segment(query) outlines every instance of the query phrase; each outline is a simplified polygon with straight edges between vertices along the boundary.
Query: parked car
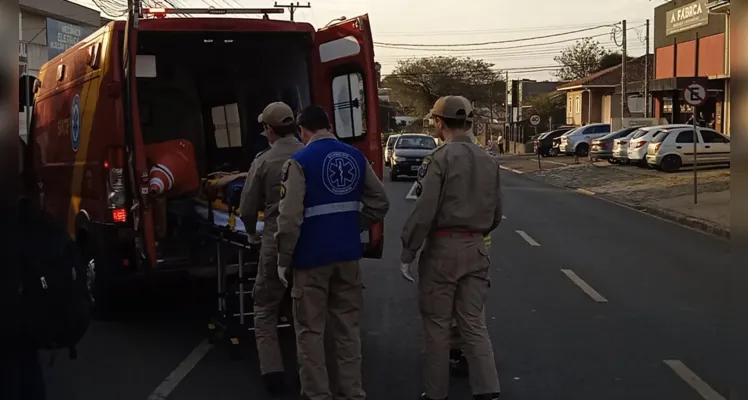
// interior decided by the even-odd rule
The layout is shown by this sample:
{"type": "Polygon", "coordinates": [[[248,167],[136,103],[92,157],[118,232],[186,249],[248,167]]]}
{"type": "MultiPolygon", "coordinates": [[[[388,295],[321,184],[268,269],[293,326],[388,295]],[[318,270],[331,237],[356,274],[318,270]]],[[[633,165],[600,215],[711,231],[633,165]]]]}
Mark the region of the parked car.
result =
{"type": "Polygon", "coordinates": [[[395,143],[397,139],[400,135],[398,134],[393,134],[388,137],[385,147],[384,152],[384,162],[386,166],[390,166],[390,162],[392,155],[392,151],[395,143]]]}
{"type": "MultiPolygon", "coordinates": [[[[661,130],[648,145],[646,157],[647,164],[667,172],[676,172],[684,165],[693,165],[694,145],[693,127],[687,128],[675,128],[661,130]]],[[[696,158],[698,165],[717,165],[730,163],[730,138],[723,135],[711,129],[697,127],[696,158]]]]}
{"type": "Polygon", "coordinates": [[[632,137],[637,133],[640,128],[637,128],[624,137],[613,140],[613,148],[612,152],[613,158],[614,163],[623,164],[627,164],[631,162],[628,158],[628,144],[632,137]]]}
{"type": "Polygon", "coordinates": [[[609,133],[610,133],[610,124],[598,123],[591,124],[569,131],[561,136],[561,142],[559,148],[560,152],[570,155],[575,154],[581,157],[586,156],[589,152],[591,140],[599,138],[609,133]]]}
{"type": "Polygon", "coordinates": [[[607,160],[611,163],[617,163],[613,157],[613,151],[614,141],[627,136],[637,130],[638,126],[633,128],[626,128],[618,130],[601,137],[601,138],[592,140],[591,144],[590,157],[594,159],[607,160]]]}
{"type": "Polygon", "coordinates": [[[390,168],[390,181],[397,181],[399,177],[403,175],[412,177],[416,176],[424,157],[432,152],[436,147],[436,142],[431,136],[424,134],[402,134],[397,139],[394,145],[390,168]]]}
{"type": "Polygon", "coordinates": [[[669,129],[682,127],[687,128],[691,125],[681,124],[671,124],[669,125],[662,125],[646,127],[643,127],[636,131],[629,141],[627,151],[627,156],[630,162],[641,167],[648,167],[646,157],[649,142],[663,129],[669,129]]]}
{"type": "Polygon", "coordinates": [[[562,127],[557,129],[546,132],[540,135],[534,142],[534,150],[535,154],[539,154],[545,157],[550,156],[554,156],[558,155],[558,148],[556,147],[554,152],[554,139],[558,138],[565,133],[576,128],[572,127],[562,127]]]}

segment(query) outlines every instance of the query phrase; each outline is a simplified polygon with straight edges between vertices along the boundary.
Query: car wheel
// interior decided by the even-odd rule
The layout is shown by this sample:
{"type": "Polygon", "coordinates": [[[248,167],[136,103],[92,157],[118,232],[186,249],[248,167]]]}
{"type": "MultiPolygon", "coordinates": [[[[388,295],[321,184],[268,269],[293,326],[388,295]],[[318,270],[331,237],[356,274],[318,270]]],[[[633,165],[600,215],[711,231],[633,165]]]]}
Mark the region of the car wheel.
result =
{"type": "Polygon", "coordinates": [[[646,159],[643,159],[636,162],[636,165],[641,168],[648,168],[648,165],[646,159]]]}
{"type": "Polygon", "coordinates": [[[390,181],[394,182],[398,181],[398,177],[397,176],[394,172],[394,169],[390,169],[390,175],[389,173],[390,181]]]}
{"type": "Polygon", "coordinates": [[[608,161],[607,159],[608,163],[613,164],[618,164],[618,161],[614,159],[608,159],[608,161]]]}
{"type": "Polygon", "coordinates": [[[669,173],[676,172],[681,168],[682,164],[682,160],[678,156],[672,155],[668,155],[661,161],[660,168],[664,171],[669,173]]]}
{"type": "Polygon", "coordinates": [[[557,148],[553,148],[548,151],[548,155],[551,157],[555,157],[559,155],[559,152],[557,148]]]}
{"type": "Polygon", "coordinates": [[[578,145],[576,149],[576,155],[579,157],[583,157],[587,156],[589,151],[589,146],[585,143],[581,143],[583,144],[578,145]]]}

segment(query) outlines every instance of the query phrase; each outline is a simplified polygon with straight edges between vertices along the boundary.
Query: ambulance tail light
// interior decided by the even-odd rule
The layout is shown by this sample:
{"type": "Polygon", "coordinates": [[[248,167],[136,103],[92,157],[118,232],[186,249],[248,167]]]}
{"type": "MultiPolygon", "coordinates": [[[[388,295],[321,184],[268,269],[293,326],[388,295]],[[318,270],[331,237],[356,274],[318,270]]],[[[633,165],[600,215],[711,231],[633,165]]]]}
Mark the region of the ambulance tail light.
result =
{"type": "Polygon", "coordinates": [[[124,171],[124,149],[120,147],[108,148],[108,150],[103,165],[106,178],[106,185],[108,208],[112,210],[112,215],[114,222],[125,222],[127,213],[125,208],[126,198],[126,193],[124,171]]]}

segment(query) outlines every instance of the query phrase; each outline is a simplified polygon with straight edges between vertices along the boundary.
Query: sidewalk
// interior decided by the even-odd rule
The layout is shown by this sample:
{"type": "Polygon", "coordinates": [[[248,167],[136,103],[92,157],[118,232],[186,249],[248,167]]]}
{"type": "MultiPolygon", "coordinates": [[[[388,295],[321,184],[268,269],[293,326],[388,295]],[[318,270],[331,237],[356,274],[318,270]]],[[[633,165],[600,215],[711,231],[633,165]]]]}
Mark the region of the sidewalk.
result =
{"type": "Polygon", "coordinates": [[[725,168],[699,170],[697,175],[698,191],[698,204],[694,204],[693,187],[693,170],[685,170],[671,174],[649,169],[642,169],[635,166],[625,166],[611,165],[606,162],[590,163],[586,160],[579,160],[579,164],[575,164],[572,157],[557,157],[549,159],[541,159],[542,170],[538,169],[537,158],[516,156],[499,158],[503,167],[531,178],[541,180],[554,185],[578,190],[583,193],[596,196],[698,229],[729,238],[730,234],[730,170],[725,168]]]}

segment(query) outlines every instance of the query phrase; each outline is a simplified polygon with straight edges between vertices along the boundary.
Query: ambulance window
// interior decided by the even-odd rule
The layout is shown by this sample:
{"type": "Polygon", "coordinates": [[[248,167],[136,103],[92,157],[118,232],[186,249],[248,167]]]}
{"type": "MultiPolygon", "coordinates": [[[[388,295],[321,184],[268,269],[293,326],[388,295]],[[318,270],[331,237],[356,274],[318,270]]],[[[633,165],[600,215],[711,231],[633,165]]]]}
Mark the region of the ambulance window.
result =
{"type": "Polygon", "coordinates": [[[234,103],[212,108],[212,116],[214,128],[216,144],[217,148],[241,147],[241,127],[237,103],[234,103]]]}
{"type": "Polygon", "coordinates": [[[340,75],[335,77],[332,82],[333,103],[335,132],[339,138],[350,138],[363,136],[366,133],[364,120],[365,112],[364,89],[364,83],[363,76],[359,73],[348,73],[350,74],[340,75]]]}

